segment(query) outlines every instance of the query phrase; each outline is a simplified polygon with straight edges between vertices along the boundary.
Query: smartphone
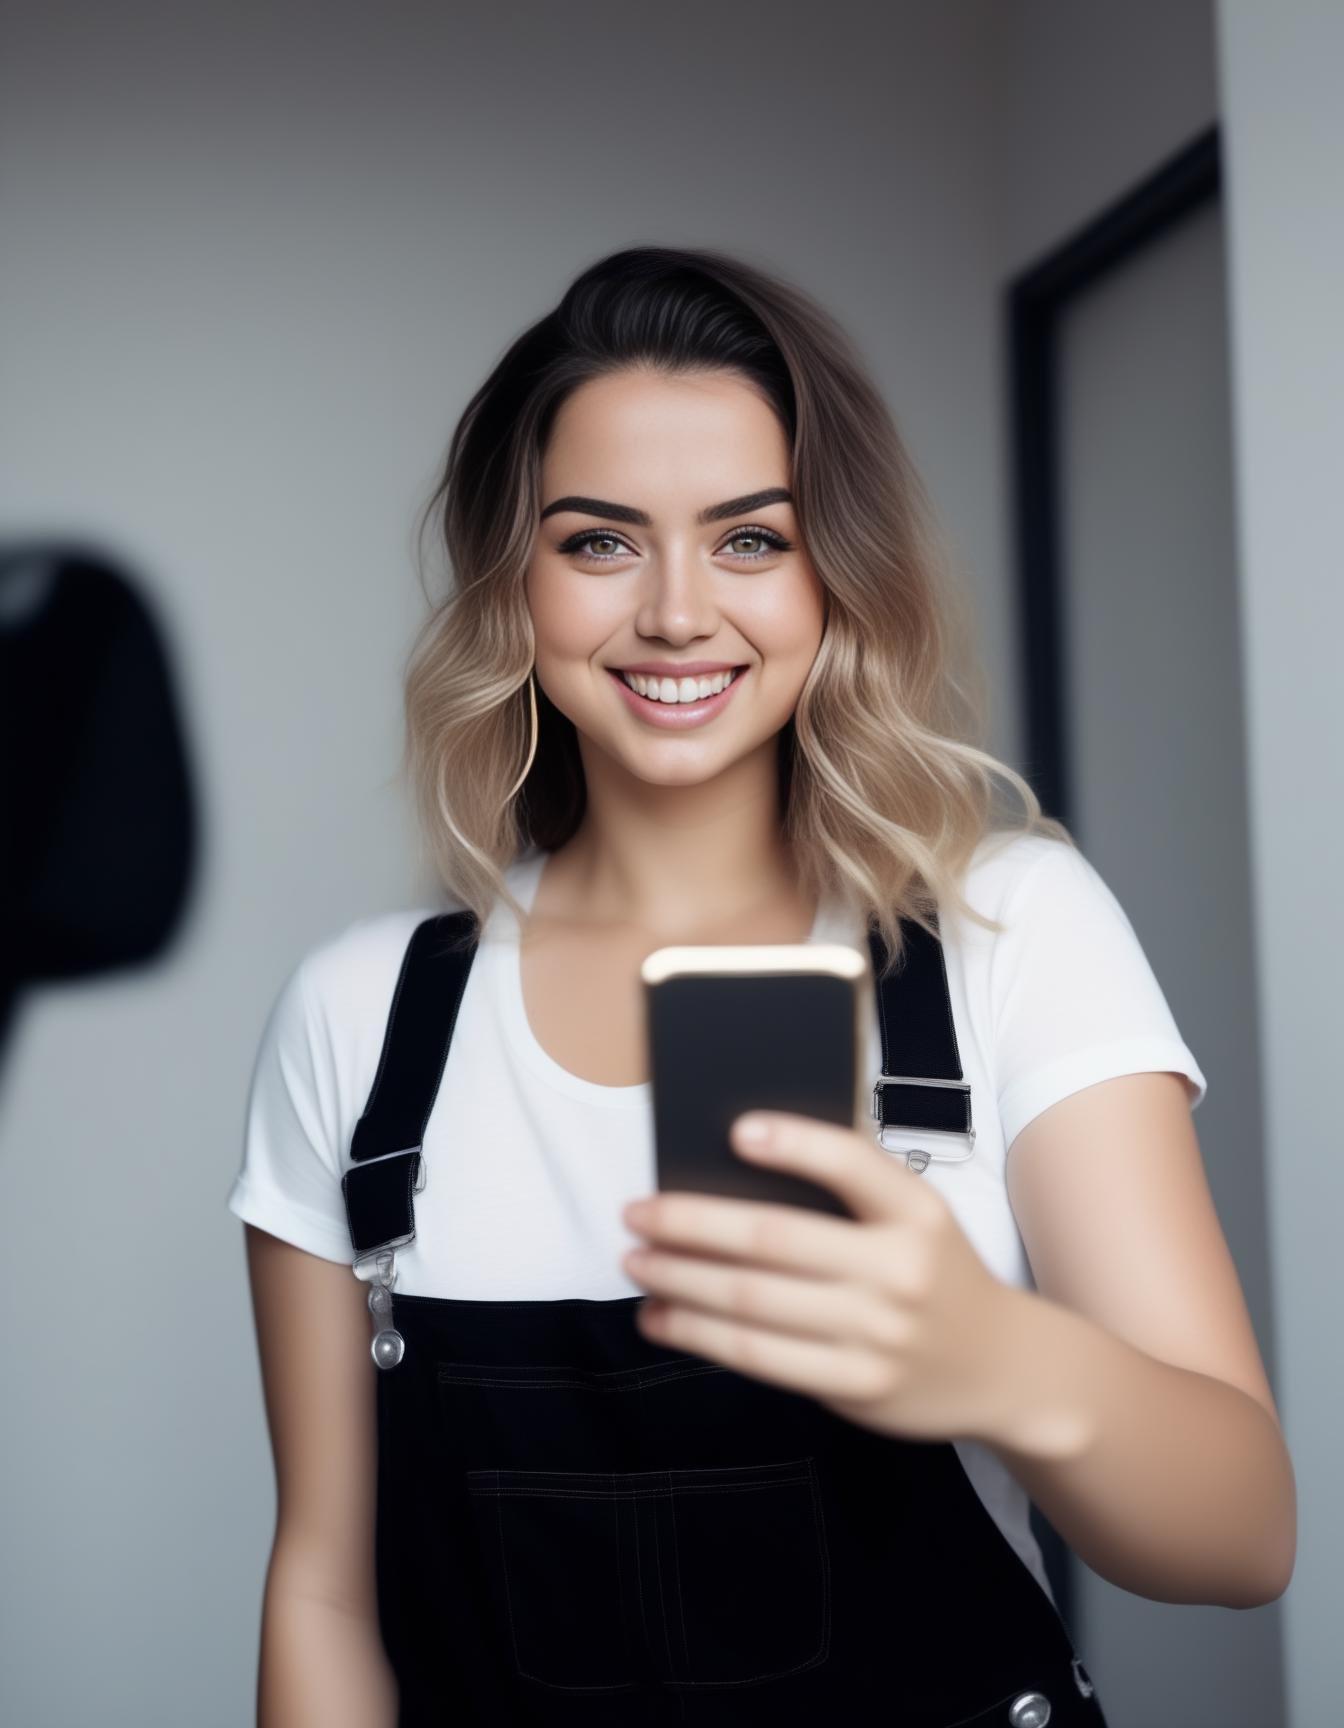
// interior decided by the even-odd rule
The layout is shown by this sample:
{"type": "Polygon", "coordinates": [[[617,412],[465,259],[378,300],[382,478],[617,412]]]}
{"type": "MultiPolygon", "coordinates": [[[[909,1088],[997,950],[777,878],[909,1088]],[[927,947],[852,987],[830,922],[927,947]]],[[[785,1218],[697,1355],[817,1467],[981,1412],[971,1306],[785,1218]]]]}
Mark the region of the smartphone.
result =
{"type": "Polygon", "coordinates": [[[874,989],[869,956],[846,944],[669,945],[648,954],[641,966],[652,1087],[657,1187],[804,1206],[848,1219],[853,1213],[833,1191],[803,1177],[748,1162],[734,1150],[728,1134],[735,1117],[754,1107],[785,1110],[858,1130],[866,1119],[867,1087],[861,1067],[863,1005],[874,989]]]}

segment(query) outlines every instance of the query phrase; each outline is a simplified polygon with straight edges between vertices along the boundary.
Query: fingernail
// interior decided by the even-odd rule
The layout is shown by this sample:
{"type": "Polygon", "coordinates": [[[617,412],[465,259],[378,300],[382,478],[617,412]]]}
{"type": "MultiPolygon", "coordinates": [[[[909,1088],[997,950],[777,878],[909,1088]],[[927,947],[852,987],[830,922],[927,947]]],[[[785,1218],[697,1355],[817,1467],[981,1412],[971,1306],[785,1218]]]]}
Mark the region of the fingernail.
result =
{"type": "Polygon", "coordinates": [[[746,1114],[737,1120],[734,1126],[733,1134],[734,1142],[744,1149],[759,1149],[768,1145],[770,1137],[770,1124],[766,1118],[757,1114],[746,1114]]]}

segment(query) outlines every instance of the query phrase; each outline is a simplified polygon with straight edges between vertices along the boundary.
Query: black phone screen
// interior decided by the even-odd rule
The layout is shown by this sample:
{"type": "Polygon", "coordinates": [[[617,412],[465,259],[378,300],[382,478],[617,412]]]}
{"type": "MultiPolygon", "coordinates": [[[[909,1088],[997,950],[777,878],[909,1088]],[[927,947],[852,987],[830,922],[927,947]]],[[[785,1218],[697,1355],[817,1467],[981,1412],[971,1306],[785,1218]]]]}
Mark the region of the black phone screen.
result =
{"type": "Polygon", "coordinates": [[[646,985],[658,1187],[688,1189],[729,1197],[796,1204],[848,1218],[851,1212],[832,1191],[809,1180],[743,1160],[730,1143],[728,1130],[737,1116],[754,1107],[791,1111],[848,1127],[855,1126],[858,1094],[856,994],[860,980],[823,970],[787,970],[675,972],[646,985]]]}

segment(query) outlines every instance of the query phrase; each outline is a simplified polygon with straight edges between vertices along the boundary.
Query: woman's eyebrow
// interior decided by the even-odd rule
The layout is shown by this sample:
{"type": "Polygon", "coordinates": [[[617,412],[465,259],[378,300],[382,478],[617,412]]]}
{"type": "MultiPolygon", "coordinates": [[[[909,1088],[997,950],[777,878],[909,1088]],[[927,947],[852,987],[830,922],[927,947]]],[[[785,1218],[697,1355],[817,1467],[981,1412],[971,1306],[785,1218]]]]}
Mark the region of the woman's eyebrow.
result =
{"type": "MultiPolygon", "coordinates": [[[[541,512],[542,521],[553,514],[570,511],[646,527],[653,526],[653,519],[648,513],[635,507],[577,495],[568,495],[551,502],[541,512]]],[[[759,509],[774,503],[793,503],[792,495],[787,488],[773,487],[754,492],[707,507],[696,515],[696,523],[702,525],[759,509]]]]}

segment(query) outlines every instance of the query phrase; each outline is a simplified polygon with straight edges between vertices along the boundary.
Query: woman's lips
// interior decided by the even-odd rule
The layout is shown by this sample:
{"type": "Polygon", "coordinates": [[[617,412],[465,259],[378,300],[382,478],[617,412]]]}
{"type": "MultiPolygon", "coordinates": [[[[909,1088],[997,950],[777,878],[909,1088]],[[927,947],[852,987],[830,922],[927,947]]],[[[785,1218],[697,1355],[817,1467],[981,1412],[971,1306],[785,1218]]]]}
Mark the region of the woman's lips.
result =
{"type": "Polygon", "coordinates": [[[698,725],[711,719],[722,711],[747,673],[747,668],[738,668],[727,687],[715,695],[689,703],[660,703],[638,695],[614,669],[607,668],[626,703],[646,723],[672,730],[698,725]]]}

